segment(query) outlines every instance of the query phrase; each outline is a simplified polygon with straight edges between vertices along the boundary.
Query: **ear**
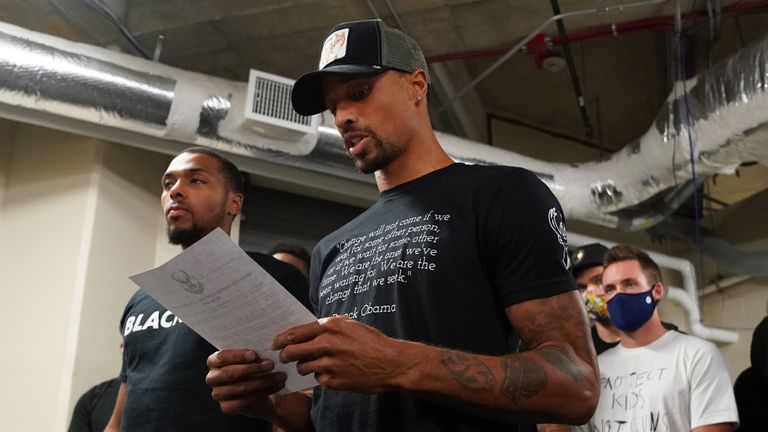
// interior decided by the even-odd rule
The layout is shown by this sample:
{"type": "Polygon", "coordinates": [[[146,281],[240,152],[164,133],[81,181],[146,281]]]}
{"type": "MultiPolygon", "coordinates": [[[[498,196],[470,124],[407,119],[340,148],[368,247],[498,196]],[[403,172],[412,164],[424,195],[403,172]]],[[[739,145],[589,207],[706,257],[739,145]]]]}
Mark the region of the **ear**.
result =
{"type": "Polygon", "coordinates": [[[228,192],[227,215],[235,216],[240,213],[244,199],[243,193],[228,192]]]}
{"type": "Polygon", "coordinates": [[[428,80],[426,72],[420,69],[418,69],[409,75],[409,80],[410,90],[414,99],[420,98],[420,100],[426,99],[428,87],[428,80]]]}
{"type": "Polygon", "coordinates": [[[665,288],[661,282],[656,282],[652,288],[652,296],[654,300],[658,302],[659,301],[664,297],[665,292],[665,288]]]}

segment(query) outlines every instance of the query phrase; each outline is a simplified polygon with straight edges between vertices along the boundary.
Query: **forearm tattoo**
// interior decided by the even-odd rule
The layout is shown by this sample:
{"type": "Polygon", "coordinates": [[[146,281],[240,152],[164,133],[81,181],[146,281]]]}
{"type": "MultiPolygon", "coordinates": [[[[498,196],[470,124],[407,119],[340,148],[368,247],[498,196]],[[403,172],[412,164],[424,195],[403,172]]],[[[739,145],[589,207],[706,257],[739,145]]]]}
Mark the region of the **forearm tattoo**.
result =
{"type": "Polygon", "coordinates": [[[493,373],[486,364],[472,356],[463,353],[451,351],[441,351],[441,362],[445,368],[456,380],[460,385],[469,390],[474,391],[486,391],[493,390],[496,386],[496,379],[493,373]]]}
{"type": "Polygon", "coordinates": [[[582,372],[577,367],[577,362],[569,355],[567,350],[563,347],[553,347],[555,346],[545,348],[539,351],[540,355],[548,362],[559,371],[565,375],[570,377],[577,383],[583,380],[584,377],[582,372]]]}
{"type": "Polygon", "coordinates": [[[532,397],[541,392],[548,385],[548,378],[544,368],[533,359],[519,355],[512,355],[501,358],[501,364],[504,374],[504,381],[502,385],[502,393],[517,406],[521,397],[532,397]]]}

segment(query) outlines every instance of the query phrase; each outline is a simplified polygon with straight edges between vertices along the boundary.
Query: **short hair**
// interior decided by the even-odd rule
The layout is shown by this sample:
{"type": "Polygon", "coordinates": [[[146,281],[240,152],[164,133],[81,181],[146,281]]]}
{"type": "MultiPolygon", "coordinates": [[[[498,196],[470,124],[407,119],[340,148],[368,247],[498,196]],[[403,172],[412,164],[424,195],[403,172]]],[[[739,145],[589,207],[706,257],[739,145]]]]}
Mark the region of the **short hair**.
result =
{"type": "Polygon", "coordinates": [[[311,261],[311,257],[308,251],[304,248],[296,243],[290,242],[278,242],[271,247],[268,253],[269,255],[273,255],[276,253],[287,253],[295,256],[301,260],[306,263],[307,267],[310,267],[311,261]]]}
{"type": "Polygon", "coordinates": [[[603,260],[603,264],[606,268],[611,264],[618,262],[632,260],[637,260],[649,284],[653,285],[661,281],[661,272],[659,267],[655,261],[644,251],[636,247],[626,244],[620,244],[609,249],[606,253],[603,260]]]}
{"type": "Polygon", "coordinates": [[[182,151],[181,153],[204,154],[215,158],[219,163],[219,172],[225,179],[228,190],[232,192],[243,194],[245,193],[245,181],[242,173],[233,162],[218,152],[210,148],[201,146],[193,146],[182,151]]]}

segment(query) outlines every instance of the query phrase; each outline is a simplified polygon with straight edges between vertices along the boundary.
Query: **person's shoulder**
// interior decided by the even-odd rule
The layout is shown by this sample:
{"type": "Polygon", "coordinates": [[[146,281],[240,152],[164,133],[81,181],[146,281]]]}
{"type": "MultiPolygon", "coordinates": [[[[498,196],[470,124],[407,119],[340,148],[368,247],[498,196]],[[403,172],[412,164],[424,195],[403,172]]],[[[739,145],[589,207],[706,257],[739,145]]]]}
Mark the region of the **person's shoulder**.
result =
{"type": "Polygon", "coordinates": [[[285,288],[295,297],[304,304],[308,304],[307,292],[308,290],[308,284],[305,276],[294,266],[288,263],[278,260],[270,255],[258,252],[246,251],[246,254],[250,257],[285,288]]]}
{"type": "Polygon", "coordinates": [[[678,332],[678,333],[687,334],[687,333],[679,329],[679,327],[675,324],[670,322],[662,321],[661,322],[662,326],[666,329],[678,332]]]}
{"type": "Polygon", "coordinates": [[[622,351],[619,345],[617,344],[606,349],[597,355],[598,364],[601,371],[608,373],[613,373],[613,367],[616,365],[620,365],[625,363],[622,359],[622,351]]]}
{"type": "Polygon", "coordinates": [[[148,302],[154,302],[155,300],[148,294],[142,289],[138,289],[129,299],[124,309],[124,313],[126,313],[130,310],[136,307],[142,307],[138,305],[148,302]]]}
{"type": "Polygon", "coordinates": [[[670,330],[665,334],[669,340],[668,345],[676,349],[690,353],[692,355],[704,355],[708,356],[713,355],[720,355],[719,350],[715,344],[700,337],[672,330],[670,330]]]}
{"type": "Polygon", "coordinates": [[[616,343],[614,344],[610,344],[610,346],[603,351],[599,354],[598,353],[598,358],[602,357],[608,359],[608,358],[612,358],[620,355],[621,351],[620,347],[620,343],[616,343]]]}
{"type": "Polygon", "coordinates": [[[537,175],[528,169],[516,166],[492,165],[470,165],[458,163],[455,166],[455,172],[463,176],[469,175],[490,180],[508,178],[514,180],[529,180],[538,179],[537,175]]]}
{"type": "Polygon", "coordinates": [[[340,242],[349,240],[352,235],[359,235],[359,230],[364,230],[369,233],[369,225],[372,220],[377,220],[381,211],[379,202],[378,201],[358,215],[324,236],[314,247],[312,253],[312,261],[314,266],[316,253],[325,254],[340,242]]]}
{"type": "Polygon", "coordinates": [[[454,172],[455,179],[460,183],[455,186],[459,188],[467,187],[480,194],[480,196],[501,197],[506,201],[530,202],[529,200],[544,196],[550,195],[551,193],[545,182],[535,173],[525,168],[514,166],[486,165],[474,165],[454,164],[459,166],[454,172]]]}
{"type": "Polygon", "coordinates": [[[700,337],[677,331],[673,330],[669,330],[664,334],[668,336],[673,344],[686,344],[690,346],[697,347],[704,347],[709,346],[716,347],[713,343],[707,340],[700,337]]]}
{"type": "Polygon", "coordinates": [[[143,298],[148,296],[148,294],[143,290],[138,288],[130,298],[128,302],[128,303],[132,303],[142,299],[143,298]]]}
{"type": "Polygon", "coordinates": [[[271,275],[275,277],[279,275],[293,277],[299,277],[303,278],[303,276],[299,270],[294,266],[288,263],[279,260],[270,255],[264,253],[251,251],[245,253],[271,275]]]}
{"type": "Polygon", "coordinates": [[[91,389],[94,393],[99,394],[103,393],[119,386],[121,381],[117,377],[102,382],[96,385],[91,389]]]}

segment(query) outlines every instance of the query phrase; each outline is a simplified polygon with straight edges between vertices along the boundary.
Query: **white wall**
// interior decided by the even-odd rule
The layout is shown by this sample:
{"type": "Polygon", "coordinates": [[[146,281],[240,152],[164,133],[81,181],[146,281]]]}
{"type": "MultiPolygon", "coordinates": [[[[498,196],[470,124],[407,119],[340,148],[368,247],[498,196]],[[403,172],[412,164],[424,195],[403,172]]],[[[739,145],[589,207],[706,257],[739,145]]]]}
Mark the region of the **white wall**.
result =
{"type": "Polygon", "coordinates": [[[720,346],[731,373],[731,377],[734,381],[739,373],[748,367],[750,362],[749,352],[754,329],[766,314],[766,304],[768,300],[768,276],[749,280],[727,288],[721,292],[713,292],[704,296],[700,300],[703,315],[705,319],[705,324],[713,326],[724,327],[739,333],[739,339],[737,343],[720,346]]]}
{"type": "Polygon", "coordinates": [[[0,295],[4,307],[0,319],[0,343],[6,350],[0,360],[3,384],[0,388],[0,430],[42,432],[65,431],[73,406],[80,394],[94,384],[117,375],[120,365],[118,323],[126,302],[136,288],[127,278],[134,273],[145,270],[178,252],[178,248],[167,245],[159,200],[160,178],[170,160],[168,156],[29,125],[18,125],[0,120],[0,237],[0,295]]]}
{"type": "MultiPolygon", "coordinates": [[[[78,337],[70,343],[76,350],[66,415],[70,415],[73,405],[82,393],[96,383],[117,376],[120,366],[118,321],[128,299],[137,288],[127,277],[156,265],[156,251],[163,221],[159,197],[161,176],[168,164],[169,157],[114,144],[105,143],[98,146],[104,150],[100,165],[96,167],[97,174],[90,191],[97,196],[90,227],[90,249],[84,257],[82,293],[75,292],[75,299],[80,293],[80,321],[70,329],[78,337]]],[[[174,253],[178,253],[178,248],[168,246],[174,253]]],[[[77,310],[73,310],[73,316],[78,316],[77,310]]]]}
{"type": "Polygon", "coordinates": [[[0,319],[0,343],[7,351],[0,359],[0,368],[3,372],[3,385],[0,391],[0,405],[3,430],[60,431],[55,422],[65,364],[69,326],[72,321],[73,290],[76,284],[91,173],[95,157],[95,147],[65,134],[56,134],[37,128],[20,127],[7,174],[7,182],[0,229],[0,261],[4,267],[0,274],[0,288],[4,306],[0,319]]]}

